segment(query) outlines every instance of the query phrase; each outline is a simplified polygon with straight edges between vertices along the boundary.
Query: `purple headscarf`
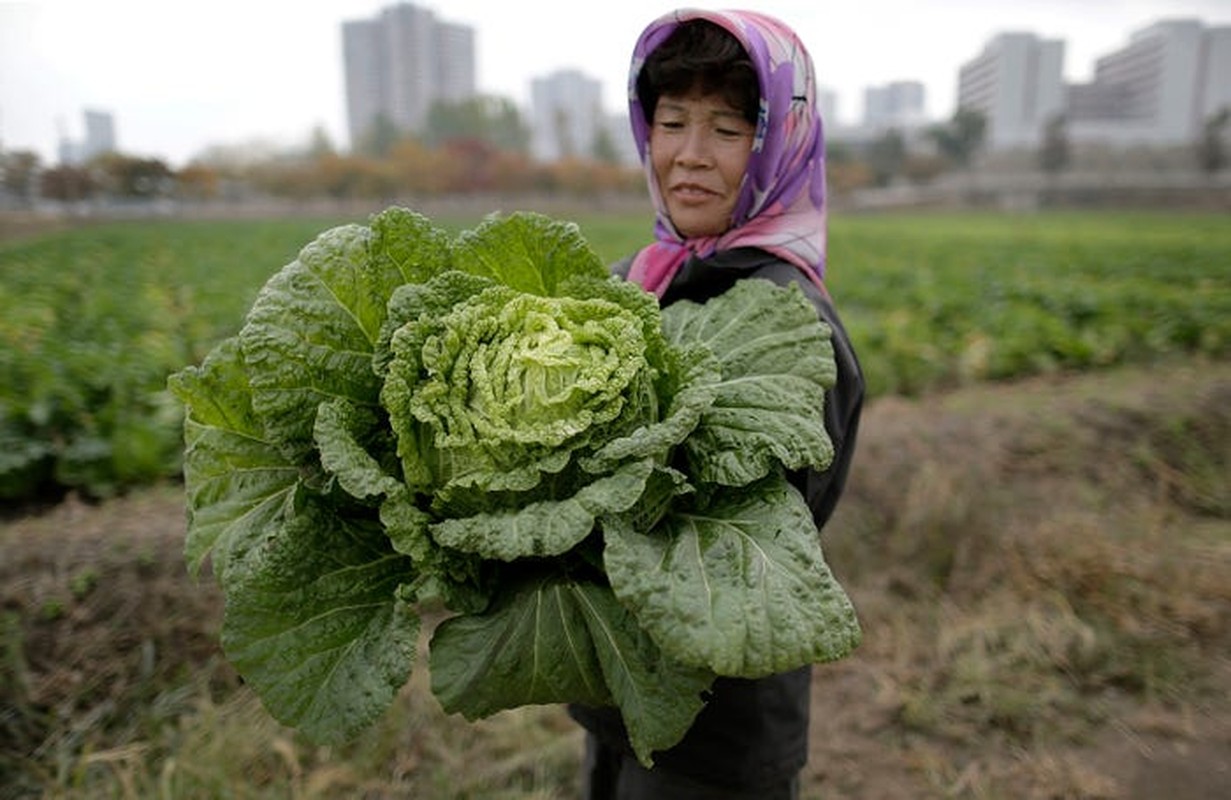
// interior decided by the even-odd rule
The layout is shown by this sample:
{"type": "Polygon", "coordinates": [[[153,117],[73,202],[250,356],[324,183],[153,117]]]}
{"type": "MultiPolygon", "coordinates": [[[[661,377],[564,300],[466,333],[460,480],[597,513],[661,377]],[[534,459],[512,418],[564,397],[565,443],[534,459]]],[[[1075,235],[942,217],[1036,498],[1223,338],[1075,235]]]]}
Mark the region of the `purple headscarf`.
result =
{"type": "Polygon", "coordinates": [[[635,45],[629,79],[629,103],[632,132],[645,170],[656,213],[655,243],[643,248],[634,258],[628,277],[661,297],[678,269],[693,254],[703,258],[717,251],[740,247],[758,247],[800,268],[822,289],[826,258],[826,223],[824,142],[821,119],[817,110],[814,70],[810,56],[796,34],[780,21],[759,12],[683,9],[666,14],[646,27],[635,45]],[[684,238],[674,229],[655,179],[649,148],[650,129],[636,91],[637,77],[648,56],[670,36],[680,23],[698,18],[719,25],[737,38],[751,59],[758,76],[760,102],[752,150],[733,213],[732,227],[718,236],[684,238]]]}

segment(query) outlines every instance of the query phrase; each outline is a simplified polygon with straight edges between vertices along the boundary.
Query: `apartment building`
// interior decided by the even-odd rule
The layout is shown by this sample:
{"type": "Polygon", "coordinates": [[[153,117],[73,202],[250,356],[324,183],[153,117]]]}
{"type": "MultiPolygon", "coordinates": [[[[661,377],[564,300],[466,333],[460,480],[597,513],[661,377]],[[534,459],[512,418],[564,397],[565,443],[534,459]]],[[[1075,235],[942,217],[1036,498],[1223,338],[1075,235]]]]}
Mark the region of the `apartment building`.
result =
{"type": "Polygon", "coordinates": [[[530,107],[531,153],[537,160],[547,162],[567,157],[590,157],[600,133],[607,124],[602,105],[602,87],[600,82],[575,69],[562,69],[531,81],[530,107]]]}
{"type": "Polygon", "coordinates": [[[383,117],[401,130],[419,132],[424,129],[432,105],[438,101],[457,102],[476,96],[475,37],[473,28],[441,20],[430,10],[408,2],[384,8],[375,18],[343,22],[342,31],[348,132],[352,146],[363,139],[378,118],[383,117]]]}
{"type": "Polygon", "coordinates": [[[79,140],[70,139],[62,133],[58,145],[58,156],[61,164],[79,165],[86,163],[100,154],[117,151],[118,149],[114,116],[111,112],[87,109],[82,112],[84,138],[79,140]]]}
{"type": "Polygon", "coordinates": [[[987,123],[985,144],[992,151],[1036,146],[1048,121],[1065,112],[1066,97],[1063,70],[1065,47],[1063,40],[1041,38],[1033,33],[1009,32],[994,37],[977,57],[963,64],[959,69],[957,101],[958,107],[979,111],[985,116],[987,123]]]}
{"type": "Polygon", "coordinates": [[[1068,87],[1068,135],[1075,141],[1121,144],[1184,145],[1196,140],[1206,121],[1224,108],[1231,108],[1231,27],[1208,28],[1196,20],[1162,20],[1135,32],[1125,46],[1096,60],[1093,81],[1068,87]]]}
{"type": "Polygon", "coordinates": [[[960,66],[958,105],[983,112],[988,122],[986,145],[990,151],[1038,148],[1047,122],[1062,114],[1070,141],[1114,145],[1184,146],[1197,140],[1205,123],[1224,108],[1231,108],[1231,26],[1208,27],[1196,19],[1160,20],[1133,33],[1126,45],[1097,59],[1092,81],[1067,85],[1063,79],[1064,43],[1027,33],[1006,33],[993,38],[978,57],[960,66]]]}
{"type": "Polygon", "coordinates": [[[922,127],[928,122],[925,107],[926,90],[921,82],[903,80],[866,88],[864,94],[863,127],[872,132],[880,133],[892,129],[907,131],[922,127]]]}

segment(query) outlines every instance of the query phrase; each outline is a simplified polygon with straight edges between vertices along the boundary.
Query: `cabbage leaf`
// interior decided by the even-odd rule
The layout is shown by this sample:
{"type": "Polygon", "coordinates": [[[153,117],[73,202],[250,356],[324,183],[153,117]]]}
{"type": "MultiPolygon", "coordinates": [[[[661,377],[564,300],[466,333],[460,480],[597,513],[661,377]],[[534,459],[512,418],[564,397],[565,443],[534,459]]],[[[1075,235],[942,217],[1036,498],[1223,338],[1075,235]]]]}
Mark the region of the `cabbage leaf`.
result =
{"type": "Polygon", "coordinates": [[[722,493],[703,508],[669,513],[648,536],[614,516],[606,521],[605,565],[615,593],[635,614],[641,624],[677,661],[724,675],[760,677],[814,662],[832,661],[850,653],[858,641],[859,631],[853,608],[824,561],[809,510],[798,491],[778,475],[751,486],[746,493],[722,493]]]}

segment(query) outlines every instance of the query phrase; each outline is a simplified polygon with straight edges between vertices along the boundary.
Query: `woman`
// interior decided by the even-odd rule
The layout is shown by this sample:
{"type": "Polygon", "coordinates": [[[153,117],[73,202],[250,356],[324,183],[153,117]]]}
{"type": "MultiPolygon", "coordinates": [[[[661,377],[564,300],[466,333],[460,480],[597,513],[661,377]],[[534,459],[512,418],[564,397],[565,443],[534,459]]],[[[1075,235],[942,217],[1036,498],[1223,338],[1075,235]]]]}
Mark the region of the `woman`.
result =
{"type": "MultiPolygon", "coordinates": [[[[790,476],[806,497],[819,530],[834,508],[848,473],[863,396],[863,379],[855,356],[824,285],[826,220],[823,141],[811,59],[795,34],[781,22],[759,13],[689,10],[670,13],[647,26],[635,46],[630,79],[630,119],[656,212],[655,241],[614,269],[658,295],[663,306],[684,299],[702,302],[729,289],[736,281],[753,277],[800,284],[832,331],[839,380],[826,399],[826,424],[837,454],[825,473],[803,472],[790,476]]],[[[755,680],[717,679],[707,703],[684,739],[669,751],[655,754],[655,768],[645,770],[633,756],[617,710],[573,707],[570,713],[588,730],[584,783],[589,800],[647,798],[745,798],[763,800],[798,797],[800,772],[807,759],[811,667],[755,680]]]]}

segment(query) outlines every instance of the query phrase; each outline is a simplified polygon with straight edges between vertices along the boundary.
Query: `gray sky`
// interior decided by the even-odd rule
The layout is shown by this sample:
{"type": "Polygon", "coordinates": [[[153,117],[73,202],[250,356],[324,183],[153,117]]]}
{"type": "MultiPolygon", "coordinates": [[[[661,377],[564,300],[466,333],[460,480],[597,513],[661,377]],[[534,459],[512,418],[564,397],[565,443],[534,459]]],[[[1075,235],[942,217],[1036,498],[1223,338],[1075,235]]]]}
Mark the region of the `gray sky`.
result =
{"type": "MultiPolygon", "coordinates": [[[[34,149],[52,162],[60,135],[80,140],[84,108],[110,111],[115,118],[119,148],[129,154],[162,157],[178,168],[208,145],[264,140],[283,145],[301,145],[319,125],[342,147],[346,143],[340,22],[373,16],[394,0],[212,0],[205,2],[118,0],[0,2],[0,143],[6,149],[34,149]]],[[[813,55],[820,85],[838,92],[838,120],[853,123],[862,113],[864,87],[911,78],[925,83],[929,116],[942,119],[953,113],[958,66],[978,54],[989,38],[1004,31],[1026,31],[1066,41],[1065,74],[1070,81],[1089,79],[1095,58],[1126,44],[1133,32],[1162,18],[1198,18],[1209,24],[1231,24],[1231,0],[757,0],[720,2],[489,0],[416,0],[443,19],[475,26],[479,90],[527,103],[531,79],[562,68],[576,68],[602,81],[606,108],[622,109],[627,66],[635,38],[650,20],[678,6],[755,8],[779,17],[798,32],[813,55]]]]}

